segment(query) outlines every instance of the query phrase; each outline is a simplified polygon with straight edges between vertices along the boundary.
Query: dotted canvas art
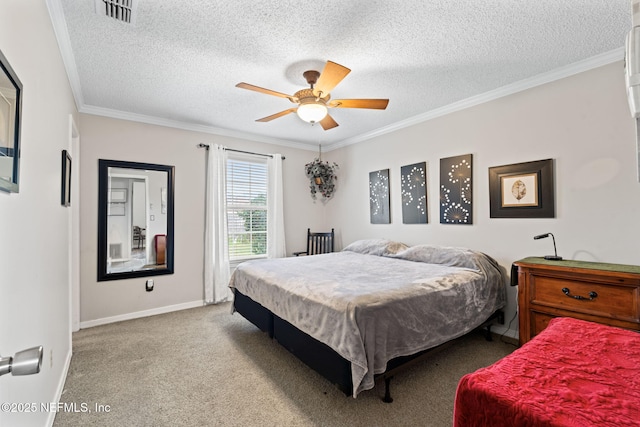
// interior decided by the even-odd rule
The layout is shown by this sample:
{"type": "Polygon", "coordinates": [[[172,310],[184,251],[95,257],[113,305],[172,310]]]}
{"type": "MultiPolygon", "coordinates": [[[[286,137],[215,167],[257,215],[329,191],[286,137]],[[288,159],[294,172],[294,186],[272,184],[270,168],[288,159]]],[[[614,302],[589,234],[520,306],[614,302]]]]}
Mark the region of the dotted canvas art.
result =
{"type": "Polygon", "coordinates": [[[426,174],[426,162],[423,162],[401,167],[402,212],[404,224],[423,224],[428,222],[427,211],[427,197],[426,174]]]}
{"type": "Polygon", "coordinates": [[[385,169],[377,171],[370,172],[369,177],[370,211],[371,224],[390,224],[390,204],[389,181],[389,169],[385,169]]]}
{"type": "Polygon", "coordinates": [[[472,155],[469,154],[441,159],[440,162],[440,223],[445,224],[472,224],[472,155]]]}

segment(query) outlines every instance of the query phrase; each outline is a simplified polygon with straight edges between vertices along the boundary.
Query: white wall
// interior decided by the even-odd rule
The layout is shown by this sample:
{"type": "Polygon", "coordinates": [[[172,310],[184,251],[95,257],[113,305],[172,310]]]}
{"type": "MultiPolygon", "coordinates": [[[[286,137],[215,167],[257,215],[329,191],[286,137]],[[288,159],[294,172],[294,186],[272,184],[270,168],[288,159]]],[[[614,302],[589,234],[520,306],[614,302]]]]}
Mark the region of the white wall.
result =
{"type": "Polygon", "coordinates": [[[315,151],[302,150],[123,120],[80,114],[80,132],[82,136],[81,243],[81,328],[93,325],[203,304],[203,257],[205,169],[206,150],[197,147],[198,143],[219,144],[232,148],[263,153],[282,153],[286,158],[283,166],[285,202],[285,218],[287,253],[305,249],[306,227],[316,228],[323,226],[325,207],[319,202],[314,204],[308,193],[308,183],[304,171],[304,164],[315,157],[315,151]],[[97,217],[98,159],[120,160],[161,164],[175,166],[175,244],[174,275],[154,276],[155,288],[153,292],[145,292],[145,278],[97,282],[97,217]]]}
{"type": "MultiPolygon", "coordinates": [[[[196,143],[220,143],[236,149],[284,153],[285,216],[288,252],[304,249],[305,229],[337,228],[339,248],[359,238],[385,237],[413,244],[426,242],[469,247],[492,254],[507,270],[513,261],[526,256],[551,253],[551,241],[532,241],[532,235],[552,231],[557,237],[559,254],[567,258],[636,264],[640,262],[636,245],[640,228],[634,217],[640,206],[633,123],[626,108],[621,62],[584,73],[430,121],[365,142],[326,153],[324,158],[340,163],[338,189],[334,199],[326,204],[311,202],[302,165],[315,157],[315,152],[87,115],[79,117],[82,141],[81,184],[81,321],[88,324],[202,302],[202,245],[205,154],[196,143]],[[144,278],[97,283],[97,161],[101,158],[176,165],[176,228],[175,275],[156,276],[156,289],[150,293],[144,292],[144,278]],[[490,219],[488,203],[488,167],[549,158],[555,158],[557,215],[556,219],[490,219]],[[440,225],[438,219],[438,159],[466,153],[474,154],[474,224],[470,226],[440,225]],[[401,217],[399,167],[420,161],[428,161],[429,225],[403,225],[401,217]],[[391,168],[392,225],[369,225],[368,172],[391,168]]],[[[24,84],[20,194],[0,193],[0,255],[2,261],[0,288],[0,355],[10,355],[21,349],[42,344],[46,352],[42,372],[32,377],[0,377],[0,402],[55,402],[61,391],[71,350],[69,232],[71,209],[60,206],[60,150],[70,148],[69,115],[76,112],[45,2],[34,0],[4,0],[0,6],[0,48],[24,84]]],[[[0,425],[47,425],[54,414],[40,412],[16,414],[0,412],[0,425]]],[[[514,311],[515,289],[509,289],[509,319],[514,311]]],[[[72,203],[78,203],[78,193],[72,196],[72,203]]]]}
{"type": "MultiPolygon", "coordinates": [[[[7,375],[0,377],[0,402],[11,403],[35,402],[40,403],[56,402],[61,393],[71,352],[69,240],[71,209],[61,206],[61,150],[71,150],[69,122],[69,114],[75,114],[76,110],[45,2],[33,0],[3,0],[0,4],[0,48],[23,84],[22,129],[19,194],[0,193],[0,355],[12,356],[15,352],[38,345],[44,345],[44,359],[41,372],[37,375],[18,377],[7,375]]],[[[0,410],[0,426],[40,426],[52,423],[54,413],[42,412],[38,409],[35,413],[8,413],[0,410]]],[[[72,205],[78,202],[77,195],[72,194],[72,205]]]]}
{"type": "MultiPolygon", "coordinates": [[[[533,241],[532,236],[546,232],[554,232],[559,255],[566,258],[628,264],[640,264],[639,240],[640,226],[636,218],[640,208],[640,187],[636,175],[636,153],[633,123],[626,104],[622,62],[612,64],[435,119],[361,143],[329,152],[327,157],[340,163],[340,185],[327,213],[342,236],[342,247],[357,239],[373,237],[389,238],[410,244],[429,243],[474,248],[493,256],[508,272],[512,262],[524,257],[554,253],[551,239],[533,241]],[[556,219],[498,219],[489,217],[488,167],[539,160],[555,158],[556,219]],[[443,225],[439,223],[439,159],[469,153],[473,153],[473,225],[443,225]],[[399,167],[426,160],[428,172],[428,224],[402,225],[399,167]],[[392,224],[374,225],[369,222],[368,172],[390,168],[392,224]]],[[[510,288],[507,321],[515,313],[516,289],[510,288]]],[[[517,329],[517,319],[510,328],[517,329]]]]}
{"type": "MultiPolygon", "coordinates": [[[[338,249],[359,238],[383,237],[411,244],[428,243],[468,247],[486,252],[497,260],[508,274],[511,262],[527,256],[553,253],[552,240],[533,241],[533,235],[552,231],[556,236],[559,254],[565,258],[634,264],[640,263],[640,256],[634,249],[640,227],[632,219],[640,207],[633,122],[627,110],[621,62],[612,64],[435,119],[364,142],[325,153],[322,158],[339,163],[337,193],[327,204],[310,200],[303,165],[315,157],[317,153],[259,143],[81,114],[81,134],[83,138],[82,243],[82,320],[86,326],[178,306],[199,303],[202,299],[202,254],[204,171],[204,151],[195,147],[199,143],[219,143],[234,148],[263,152],[285,153],[285,216],[288,252],[304,249],[304,230],[336,228],[338,249]],[[176,274],[156,277],[156,291],[146,294],[143,279],[96,283],[97,158],[169,164],[176,165],[176,274]],[[539,160],[549,158],[555,160],[556,219],[489,219],[488,167],[539,160]],[[441,225],[439,221],[439,159],[467,153],[473,153],[473,226],[441,225]],[[429,224],[402,225],[399,172],[402,165],[427,161],[429,224]],[[369,221],[368,184],[369,172],[390,167],[392,224],[372,225],[369,221]]],[[[516,288],[508,288],[507,320],[515,314],[516,288]]],[[[518,323],[514,319],[510,334],[515,336],[518,323]]]]}

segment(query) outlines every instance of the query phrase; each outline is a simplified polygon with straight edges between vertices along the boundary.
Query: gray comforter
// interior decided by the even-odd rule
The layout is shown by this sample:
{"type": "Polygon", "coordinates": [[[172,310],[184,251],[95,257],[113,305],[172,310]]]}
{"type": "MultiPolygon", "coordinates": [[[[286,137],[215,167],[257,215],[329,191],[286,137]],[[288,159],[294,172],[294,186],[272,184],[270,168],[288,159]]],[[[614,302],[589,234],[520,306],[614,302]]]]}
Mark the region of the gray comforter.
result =
{"type": "Polygon", "coordinates": [[[314,256],[248,261],[238,266],[230,279],[230,287],[239,291],[314,338],[326,344],[351,363],[354,398],[360,391],[374,388],[374,374],[385,372],[387,361],[399,356],[409,355],[435,346],[465,334],[481,324],[495,311],[505,305],[504,279],[495,261],[484,254],[466,249],[422,245],[409,247],[382,240],[367,240],[354,243],[341,252],[314,256]]]}

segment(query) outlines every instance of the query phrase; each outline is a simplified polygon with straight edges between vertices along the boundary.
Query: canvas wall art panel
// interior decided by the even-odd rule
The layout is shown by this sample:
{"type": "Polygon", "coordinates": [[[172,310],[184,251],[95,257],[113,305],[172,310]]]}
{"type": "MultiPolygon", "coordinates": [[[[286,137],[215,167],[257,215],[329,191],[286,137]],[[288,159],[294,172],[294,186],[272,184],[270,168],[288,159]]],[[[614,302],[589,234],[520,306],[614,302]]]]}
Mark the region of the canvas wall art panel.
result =
{"type": "Polygon", "coordinates": [[[472,200],[472,154],[469,154],[440,159],[440,223],[445,224],[460,224],[469,225],[473,223],[472,200]]]}
{"type": "Polygon", "coordinates": [[[389,169],[385,169],[372,172],[369,175],[369,184],[370,220],[372,224],[390,224],[390,202],[389,179],[389,169]]]}
{"type": "Polygon", "coordinates": [[[404,224],[424,224],[428,222],[427,205],[426,162],[422,162],[401,167],[402,212],[404,224]]]}

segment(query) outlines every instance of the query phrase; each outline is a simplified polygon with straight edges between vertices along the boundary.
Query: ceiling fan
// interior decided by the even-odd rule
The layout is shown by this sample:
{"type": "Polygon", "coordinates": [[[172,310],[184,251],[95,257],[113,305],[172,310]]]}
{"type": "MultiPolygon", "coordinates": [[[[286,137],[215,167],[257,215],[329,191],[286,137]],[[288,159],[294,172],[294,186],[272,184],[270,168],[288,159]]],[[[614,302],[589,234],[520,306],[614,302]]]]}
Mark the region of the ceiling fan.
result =
{"type": "Polygon", "coordinates": [[[328,108],[356,108],[385,110],[388,104],[389,99],[342,99],[330,100],[330,93],[346,76],[352,70],[341,65],[328,60],[321,74],[315,70],[304,71],[303,76],[311,87],[307,89],[301,89],[293,95],[289,95],[242,82],[237,84],[236,87],[247,89],[266,94],[288,99],[299,106],[256,120],[260,122],[267,122],[294,112],[304,121],[312,124],[319,123],[325,131],[338,126],[337,122],[328,114],[328,108]]]}

